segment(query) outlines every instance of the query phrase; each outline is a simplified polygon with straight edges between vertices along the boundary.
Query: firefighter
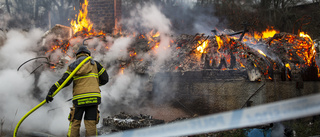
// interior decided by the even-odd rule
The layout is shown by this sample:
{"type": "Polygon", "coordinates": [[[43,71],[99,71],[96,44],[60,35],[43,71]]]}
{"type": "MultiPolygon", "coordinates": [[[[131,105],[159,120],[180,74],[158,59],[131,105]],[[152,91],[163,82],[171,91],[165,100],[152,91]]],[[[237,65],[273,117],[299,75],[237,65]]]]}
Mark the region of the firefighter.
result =
{"type": "MultiPolygon", "coordinates": [[[[80,129],[81,121],[84,114],[84,121],[86,132],[86,136],[96,136],[97,134],[96,124],[99,122],[99,113],[98,106],[101,102],[101,96],[99,86],[103,85],[107,83],[109,79],[109,77],[106,71],[98,61],[91,59],[84,63],[80,68],[74,75],[66,84],[65,86],[69,85],[73,82],[73,107],[70,108],[71,110],[68,118],[70,122],[67,137],[80,137],[80,129]]],[[[50,89],[46,98],[47,104],[53,100],[53,94],[57,89],[67,78],[71,73],[86,57],[90,56],[91,53],[86,46],[80,46],[76,54],[76,61],[69,65],[67,71],[63,74],[62,78],[55,83],[50,89]]]]}

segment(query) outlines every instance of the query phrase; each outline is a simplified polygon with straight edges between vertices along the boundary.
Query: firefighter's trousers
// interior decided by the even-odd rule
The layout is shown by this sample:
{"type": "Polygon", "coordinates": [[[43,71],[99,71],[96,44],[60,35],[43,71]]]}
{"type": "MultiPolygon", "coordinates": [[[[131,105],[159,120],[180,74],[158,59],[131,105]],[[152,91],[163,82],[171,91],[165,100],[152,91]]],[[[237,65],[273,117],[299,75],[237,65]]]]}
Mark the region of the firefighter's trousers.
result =
{"type": "Polygon", "coordinates": [[[84,121],[86,132],[86,136],[96,136],[97,134],[96,124],[99,122],[99,116],[98,105],[94,105],[92,106],[76,107],[72,107],[70,113],[69,117],[70,125],[69,123],[68,137],[79,137],[80,135],[80,130],[81,122],[83,114],[84,114],[84,121]]]}

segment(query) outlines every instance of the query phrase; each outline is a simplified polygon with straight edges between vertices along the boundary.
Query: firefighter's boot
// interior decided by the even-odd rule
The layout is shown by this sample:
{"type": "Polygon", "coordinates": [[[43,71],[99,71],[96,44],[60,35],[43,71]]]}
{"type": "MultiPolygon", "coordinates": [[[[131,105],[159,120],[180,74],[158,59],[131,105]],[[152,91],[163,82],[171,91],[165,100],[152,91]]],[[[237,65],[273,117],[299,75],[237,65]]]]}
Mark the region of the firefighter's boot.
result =
{"type": "Polygon", "coordinates": [[[92,136],[96,136],[97,135],[96,120],[84,120],[85,127],[86,131],[86,136],[89,137],[90,136],[91,137],[92,136]]]}
{"type": "Polygon", "coordinates": [[[68,134],[67,136],[70,137],[79,137],[80,136],[80,132],[81,120],[77,120],[75,119],[71,122],[70,123],[68,134]]]}

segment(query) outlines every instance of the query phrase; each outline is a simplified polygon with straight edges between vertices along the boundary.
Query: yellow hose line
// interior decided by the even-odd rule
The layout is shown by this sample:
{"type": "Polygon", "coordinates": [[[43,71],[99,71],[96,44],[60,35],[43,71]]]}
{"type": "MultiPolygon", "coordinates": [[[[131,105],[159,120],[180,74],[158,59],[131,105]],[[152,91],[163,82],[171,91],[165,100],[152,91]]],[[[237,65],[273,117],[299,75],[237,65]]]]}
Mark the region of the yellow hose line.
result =
{"type": "MultiPolygon", "coordinates": [[[[59,87],[53,94],[52,97],[54,97],[66,84],[73,76],[80,68],[83,64],[91,58],[90,56],[88,57],[81,62],[72,72],[67,78],[59,87]]],[[[17,137],[16,136],[18,129],[23,121],[32,113],[39,108],[44,104],[46,103],[46,99],[43,101],[35,107],[32,109],[27,113],[23,116],[17,124],[14,131],[13,137],[17,137]]]]}

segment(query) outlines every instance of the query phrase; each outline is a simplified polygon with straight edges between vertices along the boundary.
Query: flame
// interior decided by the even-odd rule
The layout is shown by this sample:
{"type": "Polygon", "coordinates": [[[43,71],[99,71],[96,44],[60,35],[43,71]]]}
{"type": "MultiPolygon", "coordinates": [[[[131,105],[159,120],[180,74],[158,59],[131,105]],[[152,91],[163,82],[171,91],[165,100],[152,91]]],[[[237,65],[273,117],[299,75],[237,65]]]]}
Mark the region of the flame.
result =
{"type": "Polygon", "coordinates": [[[152,37],[155,37],[153,38],[158,37],[160,36],[160,32],[156,32],[158,33],[152,35],[152,37]]]}
{"type": "MultiPolygon", "coordinates": [[[[291,70],[290,64],[288,63],[285,64],[286,68],[289,68],[287,69],[291,70]]],[[[291,75],[290,77],[289,73],[287,73],[287,78],[290,79],[291,79],[291,75]]]]}
{"type": "Polygon", "coordinates": [[[260,50],[257,51],[262,55],[266,57],[266,54],[263,54],[265,53],[260,50]]]}
{"type": "Polygon", "coordinates": [[[86,30],[91,31],[92,29],[92,25],[93,25],[90,20],[87,16],[88,10],[87,11],[88,2],[89,1],[85,0],[84,3],[83,2],[81,6],[82,8],[79,12],[77,19],[78,20],[72,20],[71,22],[71,26],[73,30],[74,33],[81,31],[85,29],[88,29],[86,30]]]}
{"type": "Polygon", "coordinates": [[[291,70],[290,64],[288,63],[285,64],[286,68],[289,68],[287,69],[291,70]]]}
{"type": "Polygon", "coordinates": [[[309,35],[303,32],[300,32],[299,36],[305,39],[307,41],[299,41],[299,46],[296,47],[298,53],[297,54],[302,57],[303,57],[306,62],[307,65],[310,66],[311,66],[311,64],[315,61],[314,57],[315,57],[316,52],[315,48],[314,43],[309,35]]]}
{"type": "Polygon", "coordinates": [[[53,43],[50,49],[45,52],[45,54],[52,52],[58,49],[60,49],[62,53],[66,53],[70,45],[71,44],[67,41],[58,40],[54,41],[53,42],[53,43]]]}
{"type": "Polygon", "coordinates": [[[156,42],[158,40],[154,38],[156,38],[160,36],[160,33],[158,32],[157,31],[154,35],[153,30],[151,30],[148,35],[145,36],[143,35],[140,37],[143,38],[147,37],[148,43],[148,44],[152,42],[156,42]]]}
{"type": "Polygon", "coordinates": [[[299,36],[304,38],[308,38],[312,43],[313,41],[309,35],[303,32],[300,32],[299,36]]]}
{"type": "Polygon", "coordinates": [[[240,62],[240,66],[244,68],[245,68],[245,67],[242,62],[240,62]]]}
{"type": "Polygon", "coordinates": [[[59,48],[61,46],[55,45],[53,46],[52,46],[50,50],[49,50],[44,53],[48,53],[53,51],[59,48]]]}
{"type": "MultiPolygon", "coordinates": [[[[273,26],[268,26],[268,28],[266,30],[261,32],[262,33],[255,31],[252,36],[250,33],[247,33],[246,36],[248,37],[243,39],[244,43],[245,42],[250,40],[246,38],[250,37],[248,38],[254,38],[256,40],[269,38],[274,36],[276,34],[281,32],[277,30],[275,30],[273,26]]],[[[255,43],[254,41],[253,44],[255,43]]]]}
{"type": "Polygon", "coordinates": [[[209,41],[207,40],[206,40],[202,42],[198,41],[199,45],[200,43],[201,45],[197,47],[197,51],[199,51],[201,53],[206,53],[205,50],[205,49],[208,45],[209,41]]]}
{"type": "Polygon", "coordinates": [[[223,42],[219,36],[215,36],[218,46],[217,52],[218,50],[219,52],[219,49],[223,46],[223,42]]]}
{"type": "MultiPolygon", "coordinates": [[[[154,33],[154,30],[151,30],[148,34],[139,36],[140,40],[141,38],[143,39],[147,39],[148,41],[148,47],[152,47],[151,48],[154,54],[157,54],[158,53],[157,49],[159,48],[160,44],[160,32],[158,32],[154,33]]],[[[164,46],[163,46],[164,49],[168,48],[164,46]]],[[[167,46],[170,47],[170,46],[171,45],[167,46]]]]}
{"type": "Polygon", "coordinates": [[[271,27],[269,27],[264,31],[262,33],[262,38],[267,38],[272,37],[276,34],[280,32],[274,29],[273,29],[272,25],[271,27]]]}
{"type": "Polygon", "coordinates": [[[146,38],[145,37],[144,35],[141,35],[137,38],[142,39],[146,38]]]}
{"type": "Polygon", "coordinates": [[[138,54],[134,51],[130,51],[129,53],[130,57],[136,56],[138,54]]]}
{"type": "Polygon", "coordinates": [[[123,74],[124,74],[124,69],[126,68],[122,67],[121,67],[119,71],[121,71],[118,73],[123,74]]]}

